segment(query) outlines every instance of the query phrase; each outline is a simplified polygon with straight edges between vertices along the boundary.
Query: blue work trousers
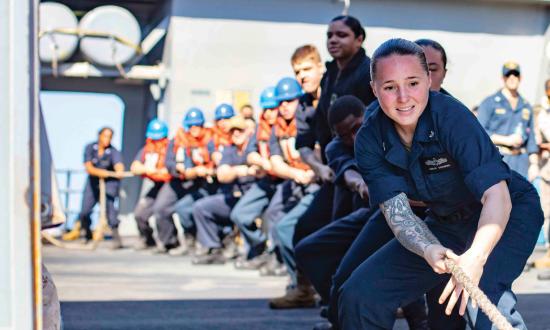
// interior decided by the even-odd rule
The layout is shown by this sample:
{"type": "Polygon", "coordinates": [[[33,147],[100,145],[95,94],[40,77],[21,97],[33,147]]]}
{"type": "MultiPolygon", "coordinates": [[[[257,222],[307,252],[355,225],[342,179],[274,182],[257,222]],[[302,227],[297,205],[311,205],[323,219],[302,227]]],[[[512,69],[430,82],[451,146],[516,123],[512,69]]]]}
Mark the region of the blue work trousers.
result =
{"type": "MultiPolygon", "coordinates": [[[[442,287],[450,278],[448,274],[436,274],[424,259],[406,249],[394,238],[380,248],[358,266],[335,294],[338,299],[338,312],[340,329],[392,329],[395,319],[395,310],[400,305],[410,303],[423,294],[437,287],[442,287]]],[[[538,196],[533,186],[526,182],[512,179],[512,210],[505,231],[486,262],[479,286],[516,329],[526,329],[523,319],[515,308],[516,299],[511,289],[512,283],[521,273],[535,245],[543,220],[543,216],[538,196]]],[[[472,216],[451,222],[444,222],[436,219],[429,215],[425,222],[444,247],[452,249],[456,254],[462,254],[470,245],[477,229],[480,213],[476,212],[472,216]]],[[[474,329],[494,329],[490,321],[481,311],[474,310],[469,303],[467,317],[468,325],[474,329]]],[[[366,233],[367,237],[376,237],[371,233],[366,233]]],[[[377,221],[370,221],[368,225],[377,221]]]]}
{"type": "MultiPolygon", "coordinates": [[[[345,217],[335,220],[318,231],[302,240],[295,248],[296,257],[298,265],[310,280],[321,297],[329,306],[329,319],[333,324],[337,324],[338,318],[337,293],[339,289],[357,267],[378,249],[395,237],[394,236],[379,209],[361,208],[345,217]]],[[[433,295],[428,294],[428,304],[433,312],[428,315],[430,329],[437,330],[457,330],[464,329],[465,323],[455,310],[451,318],[446,316],[441,320],[442,313],[432,313],[441,308],[432,304],[437,304],[437,294],[441,293],[442,287],[439,291],[435,290],[433,295]]],[[[423,294],[420,298],[403,307],[404,313],[408,322],[412,323],[426,318],[423,294]]]]}
{"type": "MultiPolygon", "coordinates": [[[[91,184],[90,180],[87,181],[83,194],[82,199],[81,210],[78,217],[81,221],[82,227],[88,229],[91,224],[91,220],[90,216],[94,207],[99,201],[99,187],[91,184]]],[[[120,222],[118,218],[118,211],[115,206],[115,199],[116,197],[106,193],[106,214],[108,223],[111,228],[117,228],[120,222]]]]}
{"type": "Polygon", "coordinates": [[[196,236],[196,226],[195,221],[193,215],[193,205],[199,200],[209,195],[207,189],[201,185],[200,185],[188,190],[186,194],[180,199],[176,203],[174,208],[177,215],[186,235],[196,236]]]}
{"type": "Polygon", "coordinates": [[[135,218],[140,236],[146,240],[149,245],[155,244],[153,237],[153,230],[150,226],[148,220],[153,214],[153,206],[156,198],[159,192],[165,183],[163,182],[153,182],[153,186],[148,190],[144,196],[140,198],[134,210],[134,218],[135,218]]]}
{"type": "Polygon", "coordinates": [[[296,285],[296,264],[294,256],[294,248],[293,239],[296,225],[301,216],[307,211],[319,190],[319,186],[315,184],[305,187],[293,183],[295,194],[286,202],[294,206],[289,210],[275,223],[273,236],[277,239],[275,240],[279,252],[290,276],[292,285],[296,285]]]}
{"type": "Polygon", "coordinates": [[[231,221],[237,226],[244,237],[247,243],[251,248],[251,252],[256,247],[265,245],[266,240],[266,236],[262,230],[256,224],[255,220],[261,217],[268,206],[270,201],[274,194],[276,189],[276,182],[269,178],[264,178],[251,186],[249,190],[241,197],[231,212],[230,217],[231,221]]]}
{"type": "Polygon", "coordinates": [[[197,230],[197,240],[204,248],[221,248],[224,232],[224,228],[232,225],[230,218],[231,211],[238,201],[237,197],[230,193],[224,194],[217,194],[205,197],[197,201],[193,206],[193,215],[197,230]]]}

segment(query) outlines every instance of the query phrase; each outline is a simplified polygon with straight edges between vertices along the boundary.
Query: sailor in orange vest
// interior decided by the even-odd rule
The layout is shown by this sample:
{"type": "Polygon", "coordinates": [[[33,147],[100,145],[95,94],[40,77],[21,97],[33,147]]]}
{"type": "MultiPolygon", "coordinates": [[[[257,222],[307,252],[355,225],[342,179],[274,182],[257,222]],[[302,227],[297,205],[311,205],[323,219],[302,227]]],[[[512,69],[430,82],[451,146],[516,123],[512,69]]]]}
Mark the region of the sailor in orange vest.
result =
{"type": "Polygon", "coordinates": [[[195,257],[193,264],[222,264],[226,261],[223,252],[223,244],[220,237],[220,233],[225,228],[234,226],[230,219],[231,211],[242,195],[250,188],[262,171],[258,166],[247,164],[249,138],[246,132],[246,122],[241,116],[235,116],[230,121],[228,126],[231,133],[231,140],[232,144],[224,148],[220,164],[216,170],[217,178],[221,185],[221,193],[206,197],[196,202],[193,206],[193,214],[197,228],[197,239],[202,246],[208,249],[208,254],[195,257]]]}
{"type": "Polygon", "coordinates": [[[276,86],[276,96],[281,103],[279,107],[279,115],[270,144],[271,152],[271,160],[275,174],[287,180],[276,193],[269,207],[281,204],[285,207],[277,214],[271,213],[271,220],[274,225],[273,236],[291,279],[291,286],[286,295],[280,298],[270,299],[270,308],[286,308],[309,307],[315,306],[314,292],[309,283],[304,283],[304,278],[296,270],[296,264],[294,258],[292,238],[294,234],[294,228],[300,216],[306,211],[319,188],[318,184],[313,181],[315,176],[310,166],[304,163],[296,147],[297,128],[296,123],[296,114],[299,104],[299,99],[303,94],[300,84],[293,78],[282,78],[276,86]],[[285,191],[292,192],[285,197],[285,191]],[[287,302],[292,299],[291,305],[287,302]]]}
{"type": "Polygon", "coordinates": [[[246,257],[238,258],[235,263],[235,267],[239,269],[257,269],[270,260],[269,256],[263,253],[265,249],[267,239],[265,233],[257,225],[255,220],[260,218],[269,204],[270,200],[275,192],[276,185],[282,183],[281,179],[274,175],[270,160],[271,152],[270,154],[269,142],[278,117],[278,109],[279,103],[275,97],[275,87],[269,87],[264,90],[260,96],[260,105],[263,109],[256,132],[249,143],[250,151],[247,158],[248,165],[255,165],[264,170],[268,174],[256,182],[239,200],[231,212],[230,219],[238,227],[248,246],[249,250],[246,257]]]}
{"type": "Polygon", "coordinates": [[[215,125],[212,129],[213,133],[213,140],[215,148],[215,152],[213,155],[214,162],[217,166],[220,162],[221,158],[224,148],[231,145],[231,135],[228,124],[229,124],[229,120],[235,116],[234,108],[230,104],[222,103],[216,107],[214,117],[215,121],[215,125]]]}
{"type": "Polygon", "coordinates": [[[147,249],[157,246],[153,237],[153,231],[148,222],[149,218],[153,215],[153,204],[160,190],[164,184],[170,182],[171,176],[165,164],[169,144],[168,133],[168,127],[165,122],[154,118],[147,126],[146,135],[146,142],[143,148],[139,151],[131,165],[131,169],[132,173],[139,175],[152,181],[153,185],[139,201],[134,211],[134,216],[136,220],[141,239],[135,248],[139,250],[147,249]]]}
{"type": "Polygon", "coordinates": [[[192,108],[186,114],[183,124],[185,131],[181,130],[177,134],[183,133],[185,141],[185,149],[178,152],[173,157],[169,157],[168,164],[168,168],[174,168],[186,179],[183,183],[186,193],[175,205],[174,209],[184,230],[185,242],[177,248],[169,251],[169,254],[173,256],[182,256],[193,252],[195,247],[196,235],[196,227],[192,211],[193,204],[198,200],[209,195],[207,188],[217,186],[217,182],[212,181],[215,174],[214,164],[212,158],[212,154],[214,151],[214,144],[212,138],[212,131],[204,127],[205,120],[203,112],[197,108],[192,108]]]}
{"type": "MultiPolygon", "coordinates": [[[[196,184],[195,180],[187,180],[186,171],[187,166],[194,166],[191,161],[191,157],[199,157],[209,159],[209,154],[207,150],[205,154],[186,156],[188,141],[201,134],[204,121],[204,117],[201,110],[197,108],[191,108],[187,113],[182,124],[169,144],[165,163],[168,170],[172,177],[169,183],[165,184],[160,190],[153,204],[153,214],[156,220],[158,232],[158,244],[156,252],[162,254],[170,252],[171,255],[182,255],[188,251],[188,246],[185,244],[180,246],[177,230],[174,221],[173,216],[177,202],[181,199],[188,195],[193,195],[201,186],[196,184]]],[[[206,134],[202,137],[206,140],[210,140],[210,134],[206,134]]],[[[207,174],[213,175],[213,171],[211,166],[207,174]]],[[[193,240],[190,238],[188,244],[193,240]]]]}

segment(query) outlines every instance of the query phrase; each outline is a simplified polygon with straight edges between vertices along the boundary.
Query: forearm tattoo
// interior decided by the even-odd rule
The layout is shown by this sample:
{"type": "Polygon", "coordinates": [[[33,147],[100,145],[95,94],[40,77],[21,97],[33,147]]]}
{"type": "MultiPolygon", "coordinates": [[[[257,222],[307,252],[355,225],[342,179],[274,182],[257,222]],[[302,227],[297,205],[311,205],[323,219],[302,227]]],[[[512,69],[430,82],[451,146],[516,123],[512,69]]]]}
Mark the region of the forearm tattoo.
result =
{"type": "Polygon", "coordinates": [[[424,257],[424,252],[427,246],[433,244],[440,244],[438,240],[429,229],[425,223],[412,212],[407,196],[402,193],[397,196],[381,204],[381,209],[390,227],[398,241],[406,248],[419,256],[424,257]]]}

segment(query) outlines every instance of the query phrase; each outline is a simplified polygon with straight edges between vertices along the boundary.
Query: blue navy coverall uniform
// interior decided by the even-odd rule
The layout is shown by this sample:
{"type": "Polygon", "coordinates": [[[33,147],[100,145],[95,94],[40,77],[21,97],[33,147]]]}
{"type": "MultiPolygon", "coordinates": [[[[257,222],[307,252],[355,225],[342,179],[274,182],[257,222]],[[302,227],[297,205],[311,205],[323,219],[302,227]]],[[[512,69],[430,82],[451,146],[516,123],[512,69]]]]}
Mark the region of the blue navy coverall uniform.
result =
{"type": "MultiPolygon", "coordinates": [[[[98,143],[90,143],[85,147],[84,154],[84,163],[91,162],[94,167],[111,171],[114,171],[114,165],[118,163],[122,163],[122,158],[120,152],[112,146],[106,148],[102,156],[98,155],[98,143]]],[[[82,200],[82,206],[79,215],[83,228],[89,228],[91,224],[90,215],[95,204],[99,202],[99,178],[92,176],[88,176],[84,190],[82,200]]],[[[106,198],[106,208],[108,223],[111,228],[117,228],[119,224],[118,216],[118,212],[114,204],[119,192],[120,180],[115,178],[105,178],[106,198]]]]}
{"type": "Polygon", "coordinates": [[[167,248],[172,248],[179,245],[177,234],[177,230],[173,219],[173,215],[176,211],[177,207],[182,208],[186,208],[189,212],[181,212],[188,216],[181,217],[180,220],[185,231],[189,233],[193,233],[195,229],[191,214],[192,204],[197,196],[204,197],[206,193],[198,180],[187,181],[176,169],[176,165],[180,163],[187,167],[193,167],[191,159],[187,157],[186,148],[182,146],[176,148],[173,139],[169,144],[166,159],[166,166],[172,177],[170,182],[162,186],[153,204],[153,213],[157,222],[158,236],[159,241],[167,248]],[[180,202],[184,197],[186,203],[180,202]]]}
{"type": "MultiPolygon", "coordinates": [[[[148,221],[154,212],[153,206],[158,195],[162,187],[169,184],[162,181],[156,181],[150,180],[153,184],[145,194],[138,202],[134,210],[134,217],[136,221],[140,235],[148,246],[155,246],[156,243],[153,237],[153,230],[150,226],[148,221]]],[[[144,147],[138,151],[134,160],[142,162],[143,159],[144,147]]]]}
{"type": "MultiPolygon", "coordinates": [[[[321,82],[321,96],[317,108],[310,119],[300,116],[300,110],[298,114],[298,133],[296,148],[308,147],[313,150],[317,140],[321,149],[321,157],[326,164],[325,149],[333,137],[328,121],[328,111],[333,102],[340,96],[353,95],[357,97],[367,106],[376,99],[370,86],[370,59],[362,47],[353,57],[346,67],[340,71],[335,60],[326,63],[326,71],[321,82]]],[[[333,219],[340,218],[352,212],[351,195],[348,191],[330,183],[323,183],[311,206],[298,222],[293,240],[295,244],[305,237],[327,224],[333,219]],[[327,203],[330,199],[334,204],[327,203]]]]}
{"type": "Polygon", "coordinates": [[[533,111],[531,105],[520,95],[517,106],[513,109],[508,101],[502,93],[500,90],[494,94],[486,98],[480,105],[478,109],[478,120],[490,136],[494,134],[503,135],[519,134],[523,137],[524,144],[517,148],[512,148],[504,146],[497,146],[503,156],[503,160],[508,164],[511,169],[516,171],[527,178],[529,163],[529,154],[538,153],[538,146],[535,138],[534,121],[533,111]]]}
{"type": "MultiPolygon", "coordinates": [[[[324,302],[330,304],[329,313],[329,319],[335,326],[337,323],[337,292],[340,287],[353,271],[359,265],[378,249],[393,238],[393,234],[385,222],[381,213],[377,208],[369,208],[368,203],[364,202],[358,194],[354,192],[355,207],[353,212],[334,221],[303,239],[295,248],[296,259],[299,266],[307,276],[324,302]],[[359,234],[365,226],[373,227],[377,235],[368,237],[359,234]],[[367,223],[370,219],[376,223],[367,223]],[[335,292],[334,296],[330,292],[335,292]]],[[[328,163],[335,173],[335,184],[345,188],[344,175],[345,170],[354,170],[359,171],[354,155],[354,147],[345,146],[337,136],[327,145],[326,152],[328,163]]],[[[411,328],[417,327],[426,318],[424,299],[418,299],[403,308],[405,316],[411,328]]],[[[423,214],[425,208],[419,209],[415,208],[416,214],[423,214]]],[[[432,325],[431,329],[440,329],[432,325]]]]}
{"type": "MultiPolygon", "coordinates": [[[[193,206],[195,202],[209,195],[209,191],[216,191],[218,187],[216,180],[212,178],[211,183],[207,182],[205,178],[196,178],[193,180],[188,180],[183,183],[184,188],[186,192],[184,196],[176,202],[174,208],[186,235],[196,236],[196,226],[193,214],[193,206]]],[[[205,165],[205,161],[202,157],[199,148],[192,148],[186,147],[184,155],[184,164],[186,169],[189,169],[199,165],[205,165]]],[[[211,140],[207,146],[210,157],[215,150],[214,144],[211,140]]],[[[175,166],[175,164],[168,163],[169,166],[175,166]]]]}
{"type": "MultiPolygon", "coordinates": [[[[299,184],[292,180],[287,180],[276,189],[278,189],[268,208],[268,214],[272,217],[273,231],[274,241],[277,245],[278,250],[286,267],[291,279],[291,284],[297,284],[296,273],[296,264],[294,256],[294,244],[293,239],[296,225],[302,215],[307,211],[315,197],[319,189],[318,183],[312,183],[306,186],[299,184]],[[278,214],[272,209],[279,209],[278,214]]],[[[275,155],[283,157],[286,161],[290,163],[282,149],[281,140],[273,133],[270,142],[271,156],[275,155]]],[[[292,139],[285,139],[288,144],[292,143],[292,139]]]]}
{"type": "MultiPolygon", "coordinates": [[[[202,246],[209,249],[222,247],[222,237],[223,228],[232,225],[230,218],[231,211],[242,195],[249,189],[256,179],[255,177],[249,176],[237,178],[233,183],[221,185],[222,193],[217,194],[205,197],[197,201],[193,207],[193,215],[197,229],[197,239],[202,246]]],[[[240,155],[236,146],[231,145],[224,148],[220,165],[228,165],[232,166],[245,165],[248,154],[246,150],[240,155]]]]}
{"type": "MultiPolygon", "coordinates": [[[[296,261],[313,285],[324,301],[328,303],[331,284],[331,279],[344,255],[359,232],[373,213],[360,199],[359,195],[355,193],[353,197],[359,204],[355,211],[342,218],[336,219],[331,223],[300,241],[295,247],[296,261]]],[[[350,168],[358,171],[354,156],[353,148],[345,145],[337,136],[327,145],[326,152],[328,164],[335,173],[335,184],[347,189],[344,182],[344,172],[350,168]]]]}
{"type": "MultiPolygon", "coordinates": [[[[261,216],[267,208],[278,184],[282,183],[281,179],[268,174],[253,184],[239,200],[233,208],[230,215],[231,221],[237,226],[244,237],[250,249],[248,258],[252,258],[264,251],[267,238],[262,229],[257,227],[255,220],[261,216]]],[[[251,138],[248,147],[247,155],[252,152],[259,152],[258,143],[256,137],[256,132],[251,138]]]]}
{"type": "MultiPolygon", "coordinates": [[[[479,286],[515,328],[526,329],[521,316],[515,309],[516,299],[511,290],[512,283],[521,273],[527,259],[533,250],[543,219],[538,196],[535,188],[516,172],[510,170],[487,134],[466,107],[453,98],[431,91],[428,104],[417,124],[410,153],[401,143],[392,121],[378,108],[367,120],[358,133],[355,145],[357,164],[368,186],[371,205],[379,205],[403,192],[411,199],[425,202],[429,209],[425,222],[431,231],[443,245],[460,255],[469,247],[476,232],[482,207],[481,200],[485,190],[505,179],[511,195],[512,209],[508,223],[500,240],[487,260],[479,286]]],[[[407,304],[431,289],[449,280],[449,274],[436,274],[424,259],[403,247],[396,239],[392,239],[356,268],[338,292],[339,320],[341,329],[392,329],[395,319],[394,311],[401,304],[407,304]]],[[[491,323],[482,312],[472,309],[470,304],[468,311],[470,325],[476,329],[491,329],[491,323]]]]}

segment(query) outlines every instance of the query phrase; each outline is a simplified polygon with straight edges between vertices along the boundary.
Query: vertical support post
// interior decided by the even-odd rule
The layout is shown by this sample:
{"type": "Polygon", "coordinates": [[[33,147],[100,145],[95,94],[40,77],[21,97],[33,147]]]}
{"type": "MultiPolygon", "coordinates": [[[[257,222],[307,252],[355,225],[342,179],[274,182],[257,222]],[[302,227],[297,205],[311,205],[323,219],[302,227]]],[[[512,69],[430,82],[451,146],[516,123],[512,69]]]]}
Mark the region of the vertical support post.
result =
{"type": "Polygon", "coordinates": [[[0,154],[0,216],[0,292],[0,329],[41,329],[41,264],[39,239],[40,223],[40,191],[39,154],[38,133],[37,81],[36,32],[37,0],[5,0],[0,3],[0,70],[3,74],[0,80],[0,154]]]}

